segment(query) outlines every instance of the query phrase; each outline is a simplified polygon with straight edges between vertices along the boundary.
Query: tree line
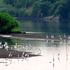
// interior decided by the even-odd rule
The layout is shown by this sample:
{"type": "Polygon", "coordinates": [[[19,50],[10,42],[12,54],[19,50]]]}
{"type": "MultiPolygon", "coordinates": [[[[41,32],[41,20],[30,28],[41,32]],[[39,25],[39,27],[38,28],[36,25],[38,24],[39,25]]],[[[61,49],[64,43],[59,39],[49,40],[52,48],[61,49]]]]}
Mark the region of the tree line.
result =
{"type": "Polygon", "coordinates": [[[70,1],[68,0],[1,0],[0,3],[1,1],[0,8],[1,6],[0,11],[2,12],[6,12],[11,14],[12,16],[17,17],[17,19],[23,20],[22,19],[26,17],[27,17],[31,18],[30,17],[34,18],[32,17],[37,18],[42,18],[50,16],[58,16],[59,18],[60,24],[59,25],[59,29],[60,29],[62,33],[69,34],[70,32],[70,20],[69,22],[70,16],[70,7],[69,9],[70,5],[70,3],[69,5],[70,1]]]}

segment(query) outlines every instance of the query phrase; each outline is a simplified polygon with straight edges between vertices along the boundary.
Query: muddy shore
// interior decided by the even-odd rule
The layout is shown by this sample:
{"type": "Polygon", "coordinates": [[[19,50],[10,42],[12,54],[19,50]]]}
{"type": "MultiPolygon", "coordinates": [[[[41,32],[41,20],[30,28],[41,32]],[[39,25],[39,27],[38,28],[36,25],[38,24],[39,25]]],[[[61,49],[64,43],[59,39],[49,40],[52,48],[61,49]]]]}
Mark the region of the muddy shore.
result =
{"type": "Polygon", "coordinates": [[[32,52],[24,52],[13,50],[10,49],[8,50],[1,48],[0,49],[0,58],[24,58],[29,57],[40,56],[40,55],[33,54],[32,52]],[[23,53],[24,53],[24,54],[23,55],[23,53]]]}

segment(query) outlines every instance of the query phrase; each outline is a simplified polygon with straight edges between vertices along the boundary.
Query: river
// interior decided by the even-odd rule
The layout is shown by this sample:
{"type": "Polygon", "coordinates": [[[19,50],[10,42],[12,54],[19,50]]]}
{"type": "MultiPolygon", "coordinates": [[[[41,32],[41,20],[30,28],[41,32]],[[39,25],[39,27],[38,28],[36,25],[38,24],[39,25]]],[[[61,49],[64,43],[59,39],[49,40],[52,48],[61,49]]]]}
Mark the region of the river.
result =
{"type": "MultiPolygon", "coordinates": [[[[52,39],[51,41],[50,39],[40,40],[36,39],[38,40],[29,40],[31,39],[27,40],[28,39],[24,40],[25,39],[21,40],[20,46],[21,44],[20,48],[19,45],[16,49],[16,50],[21,51],[27,51],[32,52],[36,54],[40,54],[42,56],[32,57],[29,58],[28,56],[28,58],[20,59],[16,58],[18,59],[0,59],[0,69],[3,70],[20,70],[18,69],[25,70],[70,70],[70,40],[63,39],[61,40],[52,39]],[[1,63],[3,62],[9,62],[7,63],[1,63]]],[[[16,41],[17,43],[19,42],[17,41],[16,41]]]]}
{"type": "Polygon", "coordinates": [[[59,22],[54,21],[50,22],[40,19],[38,20],[23,20],[21,24],[21,31],[24,32],[43,32],[48,33],[55,34],[60,32],[59,25],[60,25],[59,22]]]}

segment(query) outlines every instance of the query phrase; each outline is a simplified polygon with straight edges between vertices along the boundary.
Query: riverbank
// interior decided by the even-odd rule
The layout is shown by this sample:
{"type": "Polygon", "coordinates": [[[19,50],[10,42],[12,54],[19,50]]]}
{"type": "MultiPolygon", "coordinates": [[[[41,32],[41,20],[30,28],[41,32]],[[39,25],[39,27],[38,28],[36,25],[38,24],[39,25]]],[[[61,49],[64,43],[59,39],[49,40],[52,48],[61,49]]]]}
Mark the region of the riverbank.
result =
{"type": "Polygon", "coordinates": [[[0,37],[7,38],[12,38],[25,40],[53,40],[51,39],[58,40],[64,40],[65,39],[66,40],[70,40],[70,35],[59,35],[61,34],[56,35],[52,34],[53,35],[49,34],[41,33],[36,32],[38,33],[34,32],[30,33],[29,32],[27,33],[23,34],[25,33],[18,33],[6,34],[0,34],[0,37]]]}
{"type": "Polygon", "coordinates": [[[10,34],[0,34],[0,37],[7,38],[11,38],[20,39],[29,40],[27,39],[31,40],[29,39],[34,40],[44,40],[46,37],[46,35],[41,33],[28,33],[24,34],[22,33],[16,34],[18,33],[14,33],[10,34]]]}

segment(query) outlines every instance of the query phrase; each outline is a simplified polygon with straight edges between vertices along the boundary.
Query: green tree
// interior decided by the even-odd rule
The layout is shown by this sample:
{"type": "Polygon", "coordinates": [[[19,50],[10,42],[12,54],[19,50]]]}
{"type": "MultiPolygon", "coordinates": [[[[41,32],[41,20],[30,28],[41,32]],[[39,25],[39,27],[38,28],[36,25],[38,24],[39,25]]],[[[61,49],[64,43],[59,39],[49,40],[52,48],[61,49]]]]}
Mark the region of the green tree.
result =
{"type": "Polygon", "coordinates": [[[19,23],[19,22],[12,17],[12,16],[7,13],[1,12],[0,15],[0,33],[9,33],[16,32],[20,32],[19,23]]]}
{"type": "Polygon", "coordinates": [[[32,14],[37,17],[42,17],[49,16],[51,4],[49,1],[45,1],[39,0],[35,2],[33,6],[33,13],[32,14]]]}
{"type": "Polygon", "coordinates": [[[69,5],[70,1],[68,0],[62,5],[62,7],[60,9],[60,13],[59,11],[60,17],[60,28],[61,32],[66,34],[70,34],[70,7],[69,9],[70,5],[70,3],[69,5]]]}

